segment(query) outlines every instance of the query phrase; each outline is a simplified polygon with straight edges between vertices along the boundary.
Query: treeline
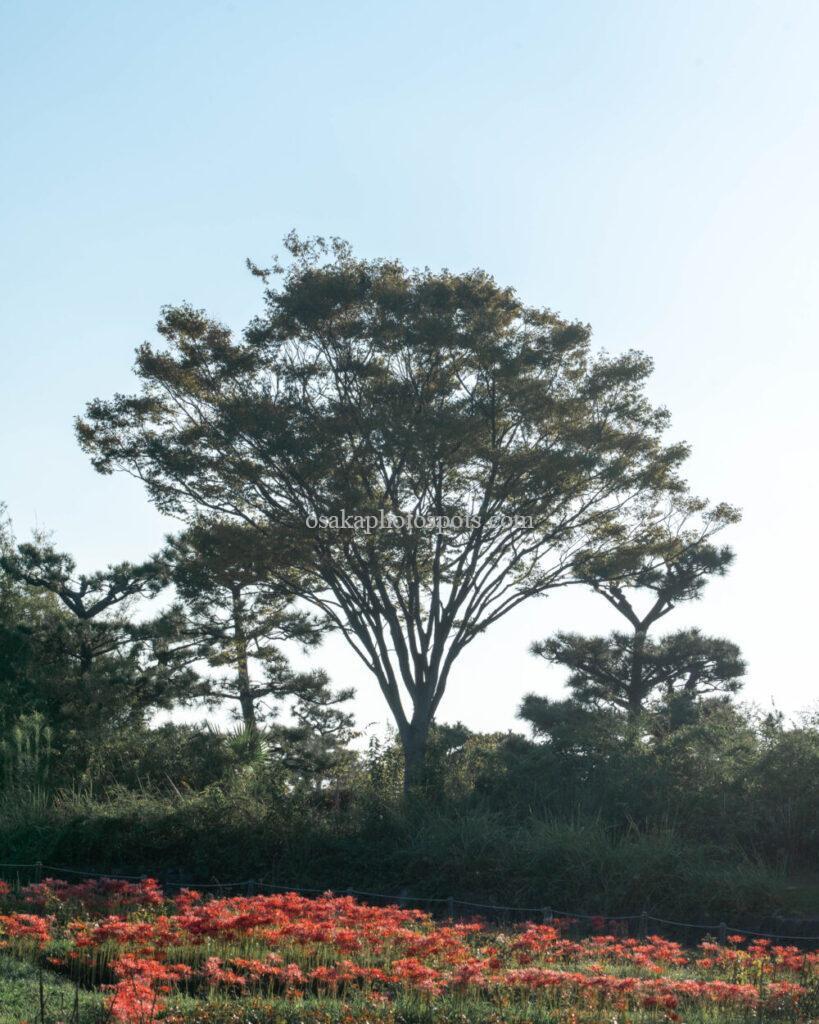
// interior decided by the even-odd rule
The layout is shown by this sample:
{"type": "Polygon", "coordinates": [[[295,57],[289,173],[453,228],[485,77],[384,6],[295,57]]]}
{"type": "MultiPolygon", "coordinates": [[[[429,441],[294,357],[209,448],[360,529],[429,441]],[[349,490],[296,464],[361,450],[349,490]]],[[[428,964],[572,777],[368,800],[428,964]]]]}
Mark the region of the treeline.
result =
{"type": "Polygon", "coordinates": [[[239,531],[224,530],[204,536],[194,531],[170,539],[165,550],[141,564],[122,563],[87,575],[76,572],[74,560],[40,535],[31,542],[14,544],[9,523],[0,525],[0,718],[7,785],[16,781],[51,790],[91,777],[109,743],[122,743],[122,736],[141,736],[154,714],[194,705],[206,708],[225,705],[234,711],[250,746],[263,728],[266,748],[275,748],[293,770],[312,780],[348,758],[345,748],[353,733],[353,717],[346,708],[353,692],[333,690],[324,671],[294,672],[281,650],[281,642],[294,639],[306,649],[320,642],[323,630],[314,616],[294,610],[275,588],[259,582],[254,572],[252,551],[239,549],[239,531]],[[173,599],[155,611],[163,593],[172,591],[173,599]]]}
{"type": "Polygon", "coordinates": [[[754,711],[733,700],[743,667],[736,647],[690,630],[643,640],[641,673],[634,673],[634,634],[592,638],[563,634],[533,645],[533,653],[568,667],[570,696],[561,702],[530,694],[520,707],[521,733],[481,735],[460,726],[432,727],[423,788],[405,796],[401,744],[387,738],[360,750],[348,700],[322,673],[294,673],[278,649],[284,636],[313,645],[322,633],[308,616],[228,571],[201,539],[175,538],[160,555],[139,566],[121,565],[84,577],[43,538],[18,545],[5,525],[0,576],[0,687],[3,767],[0,861],[46,861],[98,870],[159,873],[191,882],[256,876],[303,886],[355,887],[434,896],[453,895],[524,905],[544,903],[612,913],[647,908],[680,914],[806,913],[811,909],[811,892],[793,881],[810,875],[819,857],[819,801],[813,780],[819,768],[819,723],[816,718],[788,724],[780,714],[754,711]],[[219,705],[234,710],[235,726],[221,729],[176,723],[152,724],[156,710],[219,705]]]}
{"type": "Polygon", "coordinates": [[[533,742],[520,735],[476,735],[461,727],[436,727],[431,737],[429,770],[436,797],[403,796],[401,750],[389,741],[350,758],[343,770],[323,777],[322,787],[300,785],[283,758],[236,735],[169,723],[153,730],[129,730],[107,740],[89,765],[82,784],[37,797],[28,791],[6,790],[0,805],[0,862],[60,864],[82,870],[154,875],[186,885],[259,878],[283,885],[466,899],[516,906],[551,906],[595,914],[650,912],[686,921],[731,921],[754,928],[764,916],[815,916],[815,866],[819,843],[815,787],[804,785],[815,773],[819,756],[819,732],[814,721],[786,729],[778,718],[752,716],[725,705],[697,724],[681,727],[671,739],[638,747],[621,743],[604,730],[570,745],[533,742]]]}
{"type": "MultiPolygon", "coordinates": [[[[198,527],[168,539],[165,549],[141,564],[122,563],[88,575],[77,573],[74,560],[43,537],[15,544],[9,523],[0,526],[0,720],[4,729],[35,730],[39,748],[46,742],[49,784],[65,784],[83,776],[109,738],[144,728],[154,714],[189,706],[229,708],[251,746],[264,733],[264,743],[321,787],[324,774],[349,761],[354,722],[348,708],[354,692],[334,690],[325,672],[294,672],[281,647],[295,641],[306,651],[317,646],[333,622],[300,609],[283,584],[269,582],[260,563],[270,555],[255,549],[259,536],[238,526],[198,527]],[[164,592],[170,598],[155,610],[164,592]]],[[[567,669],[568,698],[558,702],[530,693],[518,712],[536,734],[555,748],[585,747],[592,738],[602,734],[627,746],[655,742],[716,712],[739,690],[746,666],[735,643],[691,629],[650,636],[651,627],[682,602],[698,598],[709,578],[726,572],[734,553],[711,539],[733,516],[722,512],[703,517],[696,533],[685,520],[675,525],[674,542],[617,554],[617,564],[585,566],[588,584],[623,615],[631,630],[598,637],[563,632],[531,645],[532,654],[567,669]]]]}

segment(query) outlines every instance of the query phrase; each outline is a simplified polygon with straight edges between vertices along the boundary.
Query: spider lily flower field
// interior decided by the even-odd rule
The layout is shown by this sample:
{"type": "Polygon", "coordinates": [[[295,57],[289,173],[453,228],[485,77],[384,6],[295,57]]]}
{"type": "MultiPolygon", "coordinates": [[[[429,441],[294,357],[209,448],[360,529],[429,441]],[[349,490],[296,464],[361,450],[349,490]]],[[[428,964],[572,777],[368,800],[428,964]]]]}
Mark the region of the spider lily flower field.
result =
{"type": "MultiPolygon", "coordinates": [[[[169,899],[151,878],[139,883],[102,879],[74,884],[50,879],[15,890],[0,882],[0,951],[4,960],[24,964],[74,987],[73,1021],[129,1024],[274,1024],[299,1021],[327,1024],[365,1020],[403,1024],[425,1021],[545,1022],[710,1021],[812,1021],[819,1012],[819,952],[731,934],[724,945],[708,940],[691,949],[653,934],[640,939],[611,933],[602,919],[597,934],[577,940],[568,936],[565,921],[500,929],[481,922],[438,922],[422,911],[395,906],[376,907],[328,893],[316,899],[289,894],[210,898],[185,888],[169,899]]],[[[41,998],[20,1021],[51,1020],[41,998]]]]}

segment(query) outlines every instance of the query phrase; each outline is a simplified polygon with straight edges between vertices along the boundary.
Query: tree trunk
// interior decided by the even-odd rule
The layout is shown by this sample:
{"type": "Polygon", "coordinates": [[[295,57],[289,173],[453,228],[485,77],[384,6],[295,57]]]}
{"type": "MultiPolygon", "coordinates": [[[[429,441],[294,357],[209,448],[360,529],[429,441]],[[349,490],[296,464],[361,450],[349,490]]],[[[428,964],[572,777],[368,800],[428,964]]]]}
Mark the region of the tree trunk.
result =
{"type": "Polygon", "coordinates": [[[244,728],[249,731],[255,731],[257,727],[255,712],[255,707],[252,695],[248,688],[240,688],[239,700],[244,728]]]}
{"type": "Polygon", "coordinates": [[[644,651],[647,635],[647,629],[640,628],[635,631],[632,650],[632,659],[630,671],[628,702],[628,718],[637,719],[643,711],[644,689],[643,680],[644,658],[644,651]]]}
{"type": "Polygon", "coordinates": [[[405,796],[411,792],[423,789],[426,783],[426,757],[431,721],[424,717],[419,718],[413,715],[413,719],[400,733],[404,759],[404,774],[403,787],[405,796]]]}
{"type": "Polygon", "coordinates": [[[234,625],[234,637],[237,678],[237,687],[242,719],[245,729],[250,732],[255,732],[257,728],[255,708],[249,672],[249,666],[241,591],[238,586],[234,586],[231,591],[232,595],[232,606],[234,625]]]}
{"type": "MultiPolygon", "coordinates": [[[[79,654],[80,676],[84,677],[90,673],[93,662],[93,651],[91,643],[87,636],[82,631],[79,646],[79,654]]],[[[84,623],[81,627],[84,631],[84,623]]]]}

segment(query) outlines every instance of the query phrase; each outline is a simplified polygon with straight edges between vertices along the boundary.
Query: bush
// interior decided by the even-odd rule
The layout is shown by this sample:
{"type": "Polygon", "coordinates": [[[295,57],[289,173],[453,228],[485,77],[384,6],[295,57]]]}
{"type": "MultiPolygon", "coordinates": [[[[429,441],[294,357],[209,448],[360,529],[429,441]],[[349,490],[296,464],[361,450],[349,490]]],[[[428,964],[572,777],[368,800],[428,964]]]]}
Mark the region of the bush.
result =
{"type": "Polygon", "coordinates": [[[432,736],[426,790],[406,800],[401,793],[401,754],[393,743],[375,743],[344,776],[307,789],[296,785],[258,743],[178,725],[124,735],[100,747],[82,785],[44,797],[13,790],[0,799],[0,861],[45,863],[125,874],[156,874],[168,880],[195,883],[261,878],[286,886],[361,890],[429,897],[607,914],[638,913],[645,908],[662,916],[704,921],[759,919],[760,914],[811,914],[810,874],[819,858],[817,790],[804,784],[819,769],[819,733],[811,721],[788,730],[778,718],[763,718],[723,705],[678,730],[633,744],[590,722],[582,741],[559,736],[537,744],[515,734],[476,735],[459,726],[437,729],[432,736]],[[806,875],[794,888],[793,874],[806,875]]]}

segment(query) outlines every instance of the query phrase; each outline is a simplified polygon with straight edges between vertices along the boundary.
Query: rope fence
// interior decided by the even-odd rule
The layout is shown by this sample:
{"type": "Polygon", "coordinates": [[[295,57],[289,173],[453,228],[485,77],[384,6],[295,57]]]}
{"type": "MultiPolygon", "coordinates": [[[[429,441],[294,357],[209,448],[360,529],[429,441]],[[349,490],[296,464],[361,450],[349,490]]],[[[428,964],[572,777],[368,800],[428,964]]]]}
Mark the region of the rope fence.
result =
{"type": "MultiPolygon", "coordinates": [[[[160,883],[166,890],[191,888],[224,892],[237,889],[250,896],[264,891],[292,893],[311,896],[332,892],[336,895],[349,896],[366,900],[381,900],[404,907],[408,904],[423,904],[428,910],[432,904],[446,909],[446,917],[455,918],[457,909],[489,912],[494,917],[501,915],[514,915],[521,919],[531,920],[538,919],[544,923],[569,921],[638,923],[637,932],[641,937],[647,936],[651,923],[676,929],[697,930],[713,935],[724,945],[728,934],[773,940],[819,943],[819,935],[791,934],[753,930],[729,925],[724,922],[708,924],[676,921],[655,916],[648,913],[625,915],[591,914],[545,907],[506,906],[493,903],[479,903],[451,897],[416,897],[403,893],[389,894],[358,890],[351,888],[315,888],[277,884],[258,879],[246,879],[241,881],[200,883],[165,880],[160,883]]],[[[107,878],[122,881],[140,882],[153,875],[130,875],[80,870],[35,862],[31,863],[0,863],[0,871],[14,870],[32,872],[37,883],[48,873],[73,876],[84,879],[107,878]]]]}

